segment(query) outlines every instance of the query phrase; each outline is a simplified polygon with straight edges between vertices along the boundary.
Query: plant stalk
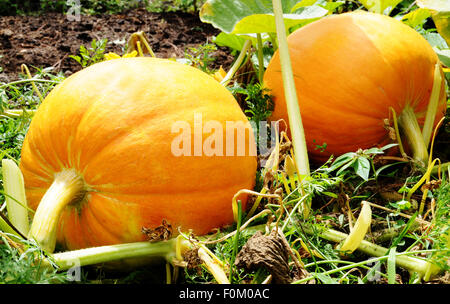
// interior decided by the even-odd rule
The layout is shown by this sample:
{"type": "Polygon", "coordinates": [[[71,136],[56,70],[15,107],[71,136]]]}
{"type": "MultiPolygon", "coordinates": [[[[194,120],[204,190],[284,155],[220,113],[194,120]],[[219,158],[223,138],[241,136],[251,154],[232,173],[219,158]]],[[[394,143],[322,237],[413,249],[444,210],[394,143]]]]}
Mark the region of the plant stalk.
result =
{"type": "Polygon", "coordinates": [[[308,155],[304,131],[297,95],[293,74],[288,46],[285,27],[283,17],[282,5],[280,0],[272,0],[277,32],[278,44],[278,48],[280,56],[281,69],[288,114],[289,124],[291,131],[292,140],[294,151],[294,159],[299,175],[300,180],[304,177],[310,174],[308,155]]]}
{"type": "Polygon", "coordinates": [[[227,85],[231,80],[241,65],[246,56],[248,51],[252,44],[251,40],[246,40],[238,57],[224,78],[220,83],[224,86],[226,87],[227,85]]]}
{"type": "Polygon", "coordinates": [[[64,208],[71,203],[79,202],[84,196],[85,192],[85,183],[75,170],[71,169],[62,171],[56,174],[54,181],[41,200],[34,216],[29,233],[29,238],[34,239],[40,246],[43,249],[49,253],[53,252],[55,248],[58,222],[64,208]]]}
{"type": "Polygon", "coordinates": [[[3,184],[6,196],[5,199],[8,213],[8,217],[13,226],[23,235],[27,235],[29,230],[29,223],[27,203],[25,192],[23,175],[15,162],[9,159],[3,159],[2,162],[3,184]]]}
{"type": "Polygon", "coordinates": [[[431,174],[438,174],[439,172],[439,170],[444,171],[448,170],[450,167],[450,162],[445,162],[447,163],[440,164],[433,166],[432,171],[431,169],[431,174]]]}
{"type": "Polygon", "coordinates": [[[428,160],[428,155],[427,146],[423,137],[422,132],[418,123],[414,112],[412,108],[408,106],[406,106],[403,111],[398,118],[398,123],[404,134],[408,143],[408,144],[412,151],[412,157],[425,165],[428,160]]]}
{"type": "MultiPolygon", "coordinates": [[[[426,281],[428,281],[432,275],[439,273],[440,269],[439,267],[425,260],[405,255],[398,255],[395,261],[397,265],[408,270],[412,272],[416,272],[426,281]]],[[[364,240],[359,244],[357,250],[358,250],[372,256],[379,257],[384,257],[389,249],[372,243],[368,241],[364,240]]],[[[338,243],[346,239],[348,235],[344,233],[331,229],[327,229],[320,232],[319,235],[321,238],[338,243]]],[[[310,227],[304,226],[303,228],[306,233],[310,234],[314,234],[314,230],[310,227]]]]}
{"type": "Polygon", "coordinates": [[[127,49],[126,53],[129,54],[135,51],[137,52],[139,56],[145,56],[143,55],[148,54],[152,57],[156,58],[156,56],[153,51],[148,41],[147,37],[143,31],[139,31],[132,34],[129,39],[127,43],[127,49]],[[144,48],[146,49],[142,49],[142,46],[146,47],[144,48]]]}
{"type": "Polygon", "coordinates": [[[199,257],[204,263],[209,272],[212,273],[217,283],[222,284],[230,284],[230,282],[227,277],[221,265],[210,256],[205,249],[201,247],[201,248],[198,249],[198,253],[199,257]]]}
{"type": "Polygon", "coordinates": [[[142,258],[153,260],[160,258],[162,260],[171,261],[176,255],[176,237],[167,241],[155,242],[156,243],[144,242],[127,243],[115,245],[95,247],[52,254],[52,259],[58,266],[60,270],[67,270],[75,266],[84,266],[112,262],[125,259],[142,258]]]}
{"type": "Polygon", "coordinates": [[[16,118],[21,116],[24,114],[30,115],[31,116],[35,114],[36,110],[28,109],[6,109],[2,112],[0,112],[0,115],[12,118],[16,118]]]}
{"type": "Polygon", "coordinates": [[[257,48],[258,68],[258,74],[259,82],[262,83],[263,81],[264,71],[265,69],[264,64],[263,47],[262,38],[260,33],[257,33],[257,48]]]}
{"type": "Polygon", "coordinates": [[[439,104],[439,100],[441,89],[442,79],[440,69],[440,65],[438,61],[435,66],[434,74],[434,78],[432,90],[429,103],[427,109],[425,120],[422,130],[424,141],[427,148],[430,142],[431,136],[433,130],[437,109],[439,104]]]}
{"type": "Polygon", "coordinates": [[[36,79],[30,78],[32,79],[27,79],[19,80],[7,83],[0,85],[0,89],[2,89],[6,87],[15,85],[28,83],[33,82],[47,83],[54,84],[58,84],[61,82],[59,81],[50,80],[42,79],[36,79]]]}
{"type": "MultiPolygon", "coordinates": [[[[195,248],[196,246],[181,235],[177,237],[168,240],[157,242],[138,242],[96,247],[82,249],[53,254],[51,256],[51,261],[57,265],[59,270],[68,270],[73,267],[78,267],[113,262],[123,261],[143,263],[148,263],[161,261],[165,261],[176,266],[182,265],[183,261],[183,256],[187,251],[195,248]]],[[[219,284],[228,284],[229,282],[220,262],[212,256],[201,246],[198,250],[198,255],[205,266],[214,277],[219,284]]],[[[52,263],[48,260],[43,260],[44,267],[51,267],[52,263]]]]}

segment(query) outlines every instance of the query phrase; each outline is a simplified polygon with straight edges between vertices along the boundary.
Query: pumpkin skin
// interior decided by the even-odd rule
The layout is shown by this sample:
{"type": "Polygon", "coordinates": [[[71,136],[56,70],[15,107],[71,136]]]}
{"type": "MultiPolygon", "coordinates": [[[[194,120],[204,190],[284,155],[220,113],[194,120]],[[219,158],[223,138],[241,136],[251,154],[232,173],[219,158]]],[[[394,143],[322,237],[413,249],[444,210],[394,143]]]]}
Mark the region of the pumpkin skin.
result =
{"type": "MultiPolygon", "coordinates": [[[[66,169],[75,169],[84,180],[87,189],[83,201],[66,206],[59,221],[56,242],[69,250],[145,240],[142,227],[153,229],[161,225],[164,219],[171,224],[176,235],[178,226],[183,232],[191,228],[195,234],[206,234],[212,229],[233,223],[232,200],[235,193],[242,188],[253,189],[257,165],[256,157],[247,153],[243,156],[175,156],[171,149],[172,140],[181,133],[172,132],[173,121],[184,121],[194,126],[194,113],[201,113],[203,122],[214,120],[225,126],[226,121],[240,121],[252,128],[232,95],[213,78],[197,69],[165,59],[145,58],[127,58],[107,61],[96,64],[72,75],[52,90],[36,112],[24,141],[20,166],[23,173],[29,207],[36,209],[42,197],[53,181],[55,174],[66,169]]],[[[246,147],[253,147],[255,143],[252,131],[245,139],[246,147]]],[[[203,129],[203,141],[210,134],[203,129]]],[[[247,197],[241,197],[244,208],[247,197]]],[[[194,130],[191,139],[194,147],[194,130]]]]}
{"type": "MultiPolygon", "coordinates": [[[[423,124],[432,88],[435,65],[439,59],[427,41],[413,29],[390,17],[361,11],[332,16],[311,23],[297,30],[288,36],[288,43],[300,110],[310,159],[317,163],[325,161],[332,155],[338,156],[344,153],[384,145],[390,142],[387,131],[384,127],[384,119],[392,118],[389,112],[389,107],[393,108],[399,116],[407,105],[413,109],[420,126],[423,124]],[[325,151],[321,152],[316,146],[327,143],[325,151]]],[[[275,105],[271,120],[283,119],[289,123],[283,88],[279,55],[278,50],[272,58],[264,75],[264,85],[271,90],[275,105]]],[[[441,68],[442,82],[438,110],[436,115],[435,124],[443,117],[445,110],[445,89],[443,73],[441,68]]]]}

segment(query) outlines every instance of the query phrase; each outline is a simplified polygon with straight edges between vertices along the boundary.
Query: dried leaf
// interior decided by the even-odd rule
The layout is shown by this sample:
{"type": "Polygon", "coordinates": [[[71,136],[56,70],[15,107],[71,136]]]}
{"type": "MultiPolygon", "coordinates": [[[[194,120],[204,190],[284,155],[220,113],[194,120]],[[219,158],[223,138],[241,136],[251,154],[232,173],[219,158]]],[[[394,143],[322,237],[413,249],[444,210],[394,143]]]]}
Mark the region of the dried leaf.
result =
{"type": "Polygon", "coordinates": [[[142,228],[142,233],[143,233],[147,236],[147,240],[150,242],[155,242],[162,241],[170,239],[173,233],[172,225],[169,223],[164,219],[163,218],[162,223],[162,224],[154,229],[152,229],[145,227],[142,228]]]}
{"type": "Polygon", "coordinates": [[[296,273],[300,273],[298,270],[294,269],[290,271],[288,262],[289,256],[289,252],[280,236],[274,231],[269,235],[265,236],[259,230],[246,243],[238,254],[235,261],[235,265],[240,268],[245,268],[249,270],[257,269],[263,267],[267,269],[273,277],[272,281],[276,284],[288,284],[292,282],[296,276],[296,273]]]}

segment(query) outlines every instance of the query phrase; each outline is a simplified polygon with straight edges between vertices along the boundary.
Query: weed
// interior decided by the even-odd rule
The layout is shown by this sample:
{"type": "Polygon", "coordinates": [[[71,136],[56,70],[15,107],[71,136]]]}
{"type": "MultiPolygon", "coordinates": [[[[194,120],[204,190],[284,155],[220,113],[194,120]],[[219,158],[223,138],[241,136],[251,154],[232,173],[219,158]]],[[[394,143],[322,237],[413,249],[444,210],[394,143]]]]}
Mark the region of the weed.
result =
{"type": "Polygon", "coordinates": [[[189,47],[185,52],[185,56],[187,63],[209,74],[214,72],[210,67],[211,63],[212,63],[217,59],[211,54],[217,50],[217,45],[210,43],[206,43],[197,47],[189,47]]]}
{"type": "Polygon", "coordinates": [[[70,55],[69,57],[76,61],[84,68],[96,63],[100,62],[104,60],[104,55],[107,42],[107,38],[96,41],[96,39],[92,40],[90,47],[87,48],[83,45],[81,45],[79,51],[79,55],[70,55]]]}
{"type": "Polygon", "coordinates": [[[61,283],[66,282],[66,273],[62,272],[57,273],[56,269],[43,267],[41,261],[46,258],[42,251],[34,242],[25,241],[19,246],[23,246],[22,252],[10,244],[10,240],[6,239],[7,234],[2,234],[0,237],[0,283],[17,284],[36,284],[61,283]]]}

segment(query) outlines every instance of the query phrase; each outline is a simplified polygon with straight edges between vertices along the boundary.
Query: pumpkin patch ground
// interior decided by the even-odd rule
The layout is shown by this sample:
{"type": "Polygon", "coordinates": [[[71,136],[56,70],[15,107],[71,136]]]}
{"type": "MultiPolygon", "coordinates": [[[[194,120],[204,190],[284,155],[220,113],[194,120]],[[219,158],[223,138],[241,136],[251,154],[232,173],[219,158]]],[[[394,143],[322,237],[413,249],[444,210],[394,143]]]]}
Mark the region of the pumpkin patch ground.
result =
{"type": "Polygon", "coordinates": [[[450,87],[450,8],[446,1],[433,0],[373,1],[262,1],[258,4],[251,0],[135,1],[8,1],[0,4],[0,268],[0,282],[8,284],[112,284],[246,284],[291,285],[294,291],[297,284],[448,284],[450,260],[450,87]]]}

